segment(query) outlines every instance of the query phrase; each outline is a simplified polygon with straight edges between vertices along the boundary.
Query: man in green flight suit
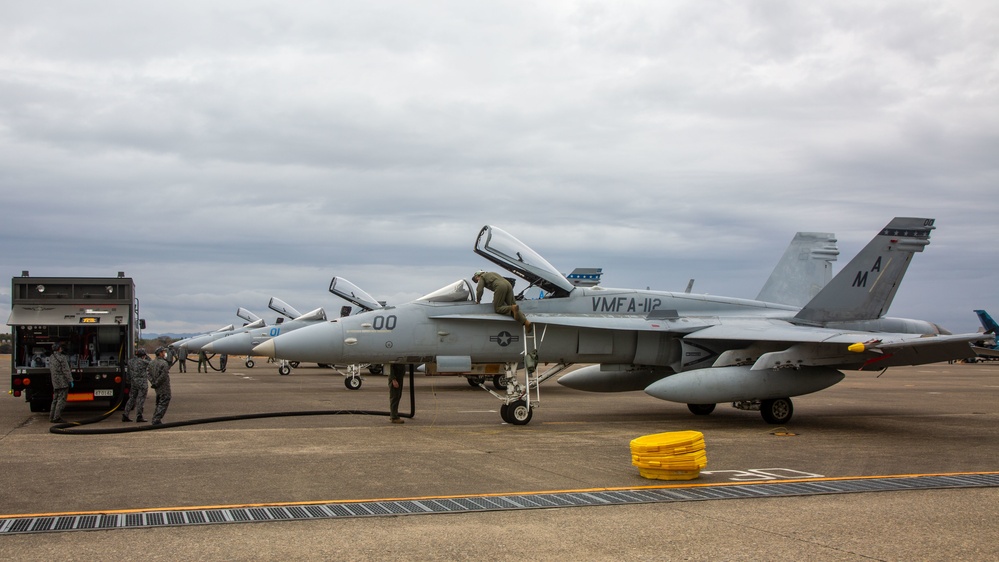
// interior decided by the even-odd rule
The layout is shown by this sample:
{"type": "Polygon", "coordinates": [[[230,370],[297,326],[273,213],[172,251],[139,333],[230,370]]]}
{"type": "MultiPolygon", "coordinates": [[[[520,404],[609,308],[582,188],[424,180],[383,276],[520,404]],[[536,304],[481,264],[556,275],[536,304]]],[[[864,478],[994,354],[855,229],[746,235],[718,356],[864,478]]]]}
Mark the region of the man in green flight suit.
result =
{"type": "Polygon", "coordinates": [[[473,275],[472,280],[477,283],[476,296],[476,303],[480,303],[485,288],[494,292],[493,303],[495,313],[511,316],[523,325],[527,331],[531,331],[531,323],[521,312],[514,298],[512,284],[503,277],[497,273],[478,270],[473,275]]]}
{"type": "Polygon", "coordinates": [[[406,369],[406,365],[398,364],[390,364],[388,372],[390,395],[390,422],[396,424],[403,424],[404,422],[399,415],[398,408],[403,392],[403,382],[406,369]]]}

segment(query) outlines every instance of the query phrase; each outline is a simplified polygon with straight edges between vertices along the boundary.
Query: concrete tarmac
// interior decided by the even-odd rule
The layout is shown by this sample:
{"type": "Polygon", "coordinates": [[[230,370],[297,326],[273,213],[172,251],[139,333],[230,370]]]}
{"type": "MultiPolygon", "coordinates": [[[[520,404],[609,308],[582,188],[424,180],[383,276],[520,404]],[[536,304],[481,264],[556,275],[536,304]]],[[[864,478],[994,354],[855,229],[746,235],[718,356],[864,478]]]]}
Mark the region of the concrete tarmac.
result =
{"type": "MultiPolygon", "coordinates": [[[[784,428],[766,425],[758,414],[720,405],[711,416],[692,416],[683,405],[664,402],[640,393],[594,394],[565,389],[551,380],[542,386],[541,405],[528,426],[509,426],[500,420],[497,400],[460,378],[415,376],[416,416],[397,426],[378,414],[266,418],[108,435],[51,435],[47,414],[30,412],[24,400],[8,397],[0,401],[0,515],[49,514],[527,492],[649,486],[666,483],[643,479],[630,461],[629,440],[664,431],[696,430],[704,433],[709,465],[695,484],[806,478],[999,471],[999,363],[895,368],[884,373],[850,372],[838,386],[794,399],[795,415],[784,428]]],[[[745,560],[796,558],[831,560],[996,559],[999,555],[999,488],[980,488],[548,509],[521,511],[236,524],[0,536],[0,557],[11,560],[123,558],[258,560],[262,559],[447,560],[489,557],[496,560],[551,559],[612,560],[630,559],[745,560]]],[[[253,413],[347,409],[387,411],[387,378],[367,374],[361,390],[347,390],[337,371],[306,365],[285,376],[261,361],[251,370],[232,357],[226,373],[172,373],[173,399],[165,422],[253,413]]],[[[63,417],[74,421],[102,413],[100,408],[74,406],[63,417]]],[[[116,414],[88,428],[136,427],[116,414]]],[[[0,375],[9,375],[9,360],[0,356],[0,375]]],[[[150,390],[145,417],[151,417],[154,393],[150,390]]]]}

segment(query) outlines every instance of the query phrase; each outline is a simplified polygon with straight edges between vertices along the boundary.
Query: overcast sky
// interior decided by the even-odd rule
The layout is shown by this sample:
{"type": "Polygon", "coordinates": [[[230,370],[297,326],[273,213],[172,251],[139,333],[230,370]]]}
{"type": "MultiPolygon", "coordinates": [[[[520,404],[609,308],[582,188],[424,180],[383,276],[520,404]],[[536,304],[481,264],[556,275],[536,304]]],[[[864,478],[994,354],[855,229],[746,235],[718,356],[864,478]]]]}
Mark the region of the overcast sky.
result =
{"type": "Polygon", "coordinates": [[[975,308],[999,309],[996,286],[999,260],[999,6],[994,0],[790,1],[467,2],[205,1],[144,2],[120,1],[0,3],[0,317],[10,315],[10,276],[114,276],[119,270],[134,278],[148,333],[201,332],[236,322],[240,305],[272,321],[266,304],[275,295],[304,312],[323,306],[333,316],[344,303],[327,292],[331,276],[342,276],[391,304],[411,300],[490,264],[471,251],[481,226],[495,224],[523,240],[564,273],[581,266],[604,267],[604,286],[681,290],[695,277],[694,292],[753,298],[796,231],[834,232],[841,251],[837,271],[895,215],[937,218],[931,245],[914,259],[889,315],[932,320],[955,332],[976,331],[975,308]]]}

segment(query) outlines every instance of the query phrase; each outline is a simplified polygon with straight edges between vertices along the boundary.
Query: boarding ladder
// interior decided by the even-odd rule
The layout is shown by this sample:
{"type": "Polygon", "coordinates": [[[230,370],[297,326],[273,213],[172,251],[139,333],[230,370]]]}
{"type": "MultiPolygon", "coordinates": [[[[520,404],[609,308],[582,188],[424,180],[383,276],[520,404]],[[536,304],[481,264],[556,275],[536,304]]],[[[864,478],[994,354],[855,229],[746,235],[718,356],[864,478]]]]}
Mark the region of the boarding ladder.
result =
{"type": "Polygon", "coordinates": [[[534,410],[540,403],[540,386],[542,382],[568,368],[570,364],[560,363],[548,368],[542,373],[538,374],[538,350],[547,330],[547,325],[543,330],[537,323],[533,323],[531,332],[522,327],[522,336],[524,344],[523,359],[527,384],[521,385],[517,380],[516,375],[518,363],[506,363],[504,380],[506,384],[506,395],[502,396],[488,389],[483,384],[479,385],[505,403],[501,408],[501,418],[512,425],[524,425],[530,422],[534,410]]]}

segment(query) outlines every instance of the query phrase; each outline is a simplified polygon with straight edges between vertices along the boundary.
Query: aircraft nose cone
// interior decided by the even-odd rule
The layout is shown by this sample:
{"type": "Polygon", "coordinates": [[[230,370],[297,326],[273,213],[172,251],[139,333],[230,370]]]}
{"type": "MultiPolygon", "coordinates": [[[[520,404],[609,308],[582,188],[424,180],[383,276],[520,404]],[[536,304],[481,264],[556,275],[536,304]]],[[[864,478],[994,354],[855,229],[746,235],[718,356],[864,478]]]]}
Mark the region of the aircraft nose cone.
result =
{"type": "Polygon", "coordinates": [[[214,344],[216,342],[210,342],[202,346],[202,351],[204,351],[207,353],[215,353],[214,344]]]}
{"type": "Polygon", "coordinates": [[[269,357],[273,358],[276,357],[276,350],[275,345],[274,338],[273,338],[258,345],[253,348],[253,354],[256,355],[269,357]]]}
{"type": "Polygon", "coordinates": [[[336,364],[344,364],[343,343],[343,335],[339,324],[334,322],[325,322],[320,324],[304,327],[277,336],[255,347],[253,353],[270,357],[297,361],[336,364]]]}

